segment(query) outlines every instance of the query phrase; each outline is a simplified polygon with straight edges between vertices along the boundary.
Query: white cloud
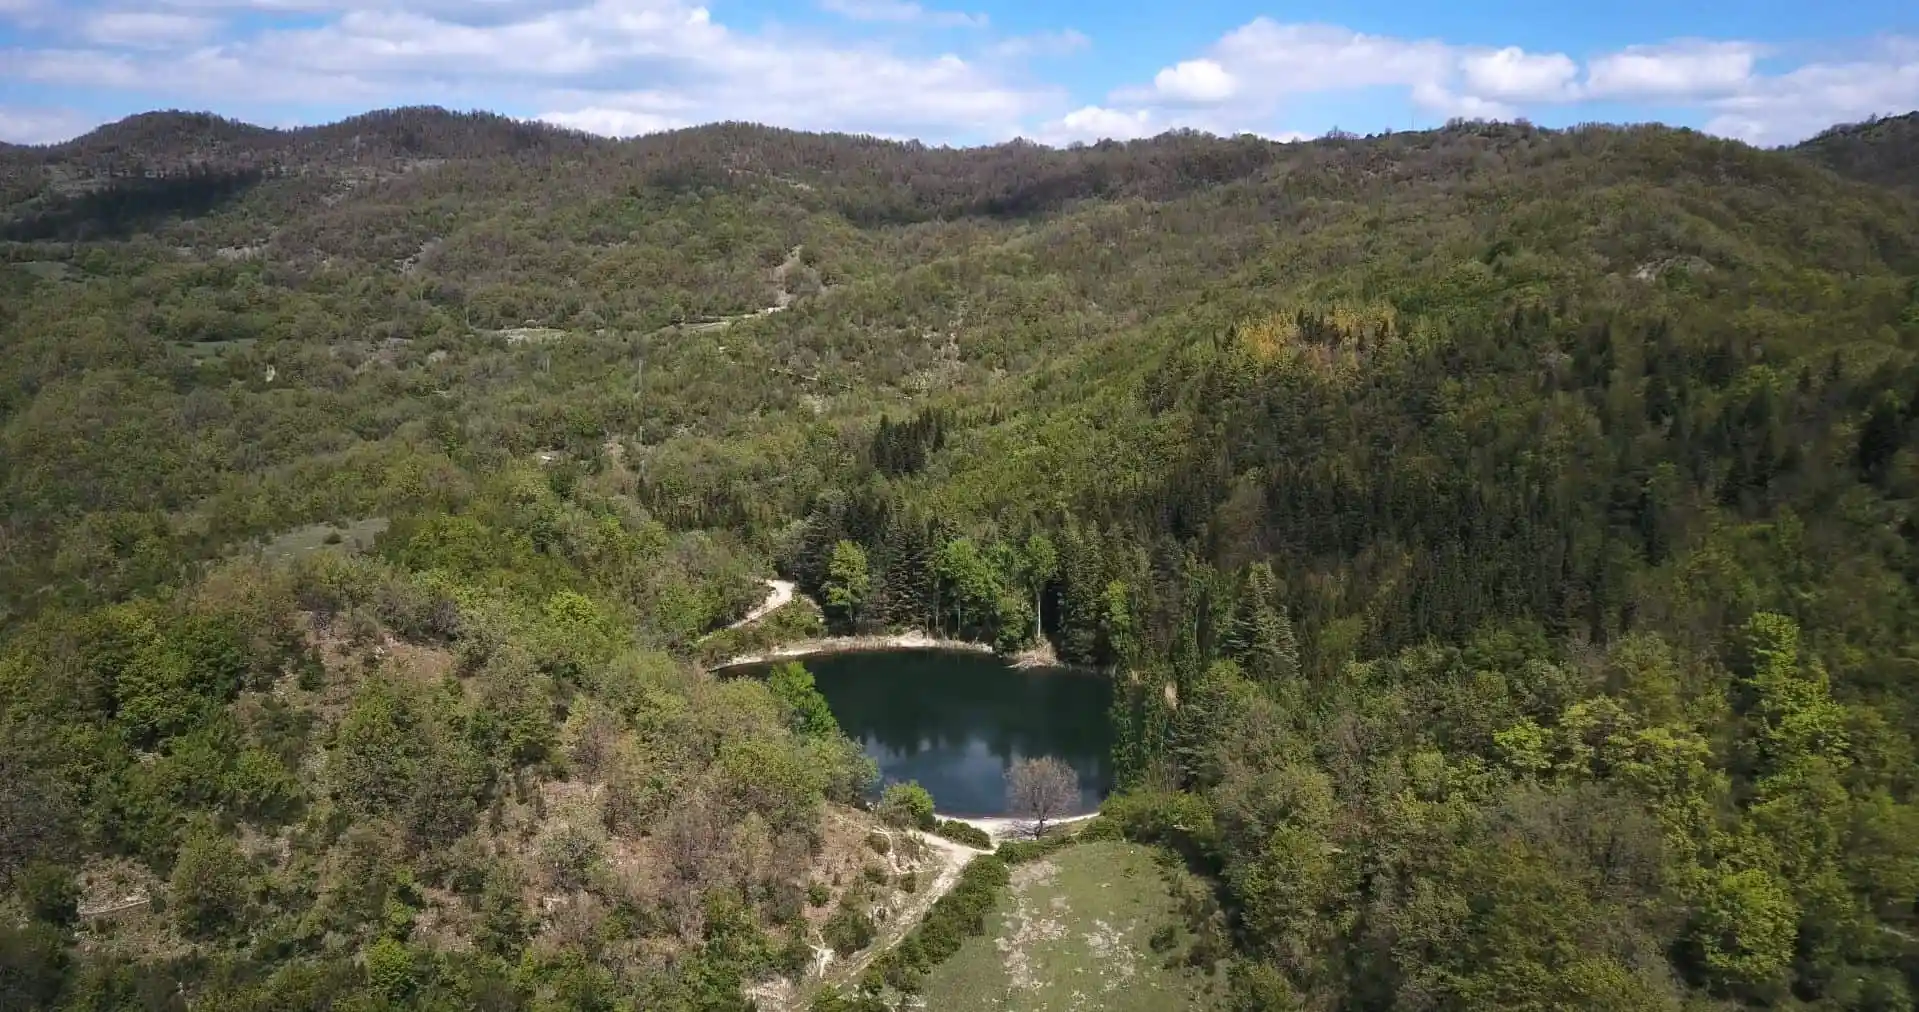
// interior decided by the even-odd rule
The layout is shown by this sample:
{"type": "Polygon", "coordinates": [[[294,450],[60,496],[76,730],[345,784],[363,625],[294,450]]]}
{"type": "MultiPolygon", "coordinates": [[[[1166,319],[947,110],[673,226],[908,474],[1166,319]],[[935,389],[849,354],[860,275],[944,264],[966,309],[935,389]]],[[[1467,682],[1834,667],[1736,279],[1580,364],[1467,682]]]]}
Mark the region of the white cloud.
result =
{"type": "MultiPolygon", "coordinates": [[[[91,50],[44,50],[10,53],[4,73],[41,83],[77,87],[121,90],[138,96],[147,109],[182,102],[215,104],[241,99],[256,102],[302,102],[321,95],[330,100],[370,103],[382,102],[388,93],[369,79],[260,60],[254,54],[238,55],[217,47],[209,47],[184,54],[133,54],[91,50]]],[[[424,101],[440,94],[429,82],[421,82],[407,92],[410,101],[424,101]]]]}
{"type": "Polygon", "coordinates": [[[1216,103],[1232,97],[1237,86],[1233,76],[1216,61],[1209,59],[1197,59],[1182,62],[1158,72],[1154,80],[1154,86],[1159,95],[1172,101],[1198,103],[1216,103]]]}
{"type": "Polygon", "coordinates": [[[1462,51],[1435,40],[1412,40],[1364,34],[1337,25],[1281,23],[1262,17],[1228,33],[1197,58],[1177,63],[1157,73],[1150,87],[1122,87],[1108,96],[1114,105],[1167,112],[1178,125],[1223,132],[1220,127],[1270,122],[1301,96],[1391,86],[1410,89],[1422,106],[1442,115],[1490,115],[1495,103],[1458,93],[1450,86],[1460,73],[1462,51]],[[1199,123],[1179,113],[1180,106],[1206,105],[1211,111],[1199,123]]]}
{"type": "Polygon", "coordinates": [[[260,30],[249,36],[165,54],[123,46],[70,50],[17,50],[0,60],[0,81],[10,76],[46,84],[123,89],[149,104],[313,101],[374,105],[416,102],[498,107],[500,95],[536,104],[542,119],[618,134],[721,119],[749,119],[792,126],[963,140],[1014,133],[1017,125],[1068,107],[1062,89],[1014,79],[993,66],[950,55],[912,56],[875,42],[737,31],[714,20],[707,9],[684,0],[593,0],[584,6],[523,13],[495,23],[461,23],[418,11],[391,8],[350,10],[315,28],[260,30]]]}
{"type": "Polygon", "coordinates": [[[1806,64],[1782,75],[1754,77],[1738,93],[1718,98],[1707,104],[1716,114],[1705,124],[1706,131],[1759,144],[1775,145],[1799,140],[1837,123],[1860,121],[1874,115],[1919,110],[1919,39],[1888,37],[1858,51],[1866,59],[1806,64]]]}
{"type": "Polygon", "coordinates": [[[577,0],[148,0],[178,10],[254,11],[269,14],[335,14],[355,10],[387,10],[402,9],[469,23],[497,23],[542,12],[579,5],[577,0]]]}
{"type": "Polygon", "coordinates": [[[1143,108],[1121,109],[1089,104],[1042,125],[1033,136],[1042,143],[1057,146],[1105,140],[1127,141],[1158,135],[1169,131],[1187,129],[1223,137],[1250,135],[1281,143],[1292,143],[1311,139],[1311,135],[1300,131],[1252,127],[1226,119],[1204,109],[1181,108],[1168,113],[1143,108]]]}
{"type": "Polygon", "coordinates": [[[1741,89],[1752,80],[1760,48],[1752,43],[1688,41],[1658,46],[1636,46],[1593,60],[1589,65],[1586,93],[1593,97],[1684,98],[1727,93],[1741,89]]]}
{"type": "Polygon", "coordinates": [[[887,22],[945,27],[985,28],[989,23],[987,14],[929,9],[908,0],[821,0],[821,8],[856,21],[887,22]]]}
{"type": "Polygon", "coordinates": [[[1156,127],[1151,114],[1145,110],[1123,111],[1089,104],[1042,126],[1038,133],[1041,142],[1057,146],[1078,142],[1088,142],[1109,139],[1124,141],[1152,135],[1162,129],[1156,127]]]}
{"type": "Polygon", "coordinates": [[[989,50],[992,55],[1005,59],[1023,59],[1033,57],[1057,57],[1069,55],[1089,48],[1092,42],[1086,35],[1074,29],[1069,28],[1056,31],[1048,31],[1006,38],[992,45],[989,50]]]}
{"type": "Polygon", "coordinates": [[[1457,93],[1435,82],[1420,82],[1411,89],[1411,100],[1420,107],[1434,114],[1449,118],[1458,117],[1473,119],[1513,119],[1517,114],[1513,107],[1504,103],[1471,94],[1457,93]]]}
{"type": "MultiPolygon", "coordinates": [[[[1665,114],[1678,107],[1709,130],[1766,144],[1801,138],[1835,122],[1919,108],[1919,38],[1880,38],[1846,61],[1808,63],[1786,73],[1766,74],[1758,62],[1772,51],[1755,43],[1737,40],[1687,40],[1636,46],[1594,56],[1584,68],[1569,54],[1364,34],[1337,25],[1280,22],[1261,17],[1233,30],[1199,53],[1164,67],[1150,82],[1118,88],[1108,95],[1106,105],[1142,114],[1159,126],[1265,123],[1313,112],[1312,96],[1397,89],[1409,105],[1432,116],[1507,119],[1590,101],[1659,101],[1665,114]],[[1195,106],[1206,108],[1205,123],[1188,123],[1195,106]]],[[[1375,122],[1355,125],[1367,130],[1398,124],[1405,112],[1386,99],[1375,122]]]]}
{"type": "Polygon", "coordinates": [[[565,112],[547,112],[535,118],[552,124],[610,137],[624,138],[676,129],[692,125],[687,121],[655,113],[631,109],[592,106],[565,112]]]}
{"type": "Polygon", "coordinates": [[[218,20],[203,16],[145,11],[101,11],[88,16],[81,24],[81,34],[87,41],[99,45],[146,49],[161,49],[206,41],[219,27],[218,20]]]}
{"type": "Polygon", "coordinates": [[[1570,86],[1578,73],[1578,64],[1563,53],[1529,54],[1519,48],[1510,46],[1501,49],[1471,54],[1462,58],[1460,65],[1466,87],[1473,95],[1499,99],[1545,99],[1566,97],[1570,86]]]}
{"type": "Polygon", "coordinates": [[[1280,95],[1342,90],[1384,85],[1411,85],[1445,78],[1451,72],[1456,57],[1450,46],[1433,40],[1409,40],[1359,33],[1339,26],[1319,24],[1283,24],[1261,17],[1227,35],[1213,47],[1215,57],[1227,67],[1250,81],[1255,80],[1269,94],[1280,95]]]}
{"type": "Polygon", "coordinates": [[[6,107],[0,105],[0,141],[18,144],[45,144],[68,140],[80,135],[95,125],[94,119],[72,110],[58,109],[6,107]]]}
{"type": "Polygon", "coordinates": [[[0,27],[13,26],[30,31],[39,31],[50,27],[64,28],[71,18],[71,14],[60,9],[60,0],[0,0],[0,27]]]}
{"type": "Polygon", "coordinates": [[[708,51],[700,60],[675,68],[682,81],[644,91],[576,90],[582,109],[559,108],[543,117],[558,122],[591,110],[603,120],[611,109],[686,122],[745,119],[809,129],[844,130],[905,136],[1002,135],[1006,128],[1057,101],[1058,95],[1004,85],[976,66],[950,55],[928,60],[909,60],[879,52],[784,49],[777,47],[742,46],[726,53],[708,51]]]}

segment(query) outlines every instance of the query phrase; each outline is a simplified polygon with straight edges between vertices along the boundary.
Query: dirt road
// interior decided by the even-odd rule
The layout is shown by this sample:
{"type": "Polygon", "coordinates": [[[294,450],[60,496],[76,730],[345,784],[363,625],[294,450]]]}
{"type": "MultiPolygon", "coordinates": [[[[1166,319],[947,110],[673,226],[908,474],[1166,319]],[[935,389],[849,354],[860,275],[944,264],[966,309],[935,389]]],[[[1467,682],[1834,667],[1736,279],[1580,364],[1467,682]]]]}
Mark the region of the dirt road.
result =
{"type": "Polygon", "coordinates": [[[774,579],[768,579],[763,582],[769,587],[769,593],[763,601],[748,612],[746,616],[726,627],[730,629],[736,629],[756,622],[777,609],[792,601],[796,592],[796,586],[793,582],[774,579]]]}

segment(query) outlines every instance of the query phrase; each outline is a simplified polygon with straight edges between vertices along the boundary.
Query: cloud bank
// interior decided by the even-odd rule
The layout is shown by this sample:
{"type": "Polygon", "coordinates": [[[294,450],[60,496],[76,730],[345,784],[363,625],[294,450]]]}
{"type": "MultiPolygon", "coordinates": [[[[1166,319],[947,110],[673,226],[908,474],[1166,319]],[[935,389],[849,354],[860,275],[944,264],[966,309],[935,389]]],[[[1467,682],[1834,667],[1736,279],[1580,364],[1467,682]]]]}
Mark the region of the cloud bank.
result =
{"type": "Polygon", "coordinates": [[[1159,69],[1132,82],[1099,81],[1098,39],[1067,25],[1021,35],[1001,32],[986,14],[907,0],[823,0],[799,22],[727,23],[693,0],[329,0],[0,0],[0,139],[28,143],[62,139],[128,112],[157,107],[202,108],[274,125],[320,120],[379,106],[426,103],[491,109],[622,137],[726,118],[968,144],[1028,136],[1052,143],[1134,138],[1178,127],[1289,138],[1325,130],[1326,109],[1342,109],[1349,129],[1372,130],[1455,116],[1563,120],[1667,117],[1760,144],[1788,143],[1834,123],[1919,107],[1919,40],[1890,36],[1864,41],[1839,56],[1798,54],[1742,40],[1658,40],[1600,53],[1534,52],[1493,39],[1481,44],[1358,32],[1344,26],[1254,18],[1196,52],[1168,53],[1159,69]]]}
{"type": "MultiPolygon", "coordinates": [[[[1893,36],[1869,40],[1844,61],[1812,59],[1785,70],[1766,71],[1770,48],[1738,40],[1679,40],[1635,46],[1578,59],[1564,52],[1531,52],[1513,45],[1493,47],[1367,34],[1331,24],[1283,23],[1262,16],[1224,35],[1204,52],[1172,63],[1146,83],[1112,89],[1105,102],[1085,105],[1044,125],[1041,135],[1057,142],[1095,139],[1111,128],[1144,122],[1225,132],[1231,124],[1283,124],[1314,103],[1345,94],[1396,92],[1415,109],[1432,117],[1512,118],[1522,116],[1579,119],[1584,109],[1603,104],[1609,109],[1683,110],[1707,131],[1760,144],[1791,143],[1831,124],[1919,108],[1919,40],[1893,36]]],[[[1396,125],[1388,120],[1354,127],[1373,129],[1396,125]]]]}

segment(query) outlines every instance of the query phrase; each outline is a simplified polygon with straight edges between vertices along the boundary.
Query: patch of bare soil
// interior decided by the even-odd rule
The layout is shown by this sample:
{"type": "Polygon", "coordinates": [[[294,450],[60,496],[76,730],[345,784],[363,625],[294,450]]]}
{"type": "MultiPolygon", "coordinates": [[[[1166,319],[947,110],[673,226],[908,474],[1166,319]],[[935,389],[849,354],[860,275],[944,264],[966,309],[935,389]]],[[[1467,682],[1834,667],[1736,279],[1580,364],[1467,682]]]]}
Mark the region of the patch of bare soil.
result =
{"type": "Polygon", "coordinates": [[[1059,870],[1049,859],[1016,866],[1011,875],[1012,908],[1005,919],[1002,933],[995,941],[995,947],[1001,953],[1011,986],[1015,990],[1033,990],[1043,983],[1035,976],[1029,954],[1035,944],[1065,937],[1065,928],[1061,919],[1071,911],[1064,896],[1055,896],[1043,911],[1030,898],[1032,887],[1050,882],[1059,870]]]}
{"type": "Polygon", "coordinates": [[[1083,934],[1088,950],[1099,965],[1109,968],[1111,972],[1103,982],[1103,991],[1114,991],[1130,983],[1136,972],[1134,960],[1136,954],[1128,944],[1125,934],[1121,929],[1102,919],[1095,919],[1093,931],[1083,934]]]}

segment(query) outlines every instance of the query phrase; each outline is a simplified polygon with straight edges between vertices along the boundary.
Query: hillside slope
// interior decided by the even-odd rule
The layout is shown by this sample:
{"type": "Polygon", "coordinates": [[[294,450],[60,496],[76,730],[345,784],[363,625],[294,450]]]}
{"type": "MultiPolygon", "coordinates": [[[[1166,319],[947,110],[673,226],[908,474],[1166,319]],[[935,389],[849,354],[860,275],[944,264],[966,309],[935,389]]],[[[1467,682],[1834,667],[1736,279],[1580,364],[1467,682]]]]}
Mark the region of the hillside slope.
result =
{"type": "Polygon", "coordinates": [[[1847,177],[1919,194],[1919,111],[1900,116],[1879,118],[1856,124],[1836,126],[1796,146],[1793,150],[1847,177]]]}
{"type": "Polygon", "coordinates": [[[402,110],[286,133],[178,113],[135,118],[64,146],[0,151],[0,508],[0,812],[0,872],[8,998],[81,1009],[143,987],[255,1008],[358,1003],[519,1007],[738,1008],[746,987],[809,965],[814,943],[857,947],[900,879],[826,838],[820,804],[857,796],[863,768],[801,672],[753,685],[713,681],[689,660],[700,638],[745,614],[775,574],[824,603],[832,633],[917,628],[1014,648],[1045,636],[1064,659],[1118,678],[1115,822],[1135,839],[1170,845],[1219,890],[1190,915],[1233,931],[1192,958],[1222,971],[1240,1008],[1903,1008],[1919,990],[1919,655],[1919,201],[1842,133],[1795,152],[1760,150],[1678,129],[1468,123],[1437,131],[1289,144],[1185,134],[1059,151],[1020,143],[964,151],[730,123],[616,143],[482,115],[402,110]],[[76,917],[63,884],[80,882],[88,910],[138,886],[165,909],[128,932],[76,917]]]}

